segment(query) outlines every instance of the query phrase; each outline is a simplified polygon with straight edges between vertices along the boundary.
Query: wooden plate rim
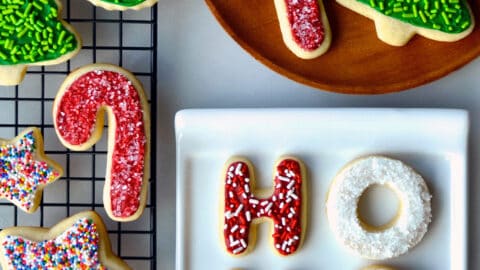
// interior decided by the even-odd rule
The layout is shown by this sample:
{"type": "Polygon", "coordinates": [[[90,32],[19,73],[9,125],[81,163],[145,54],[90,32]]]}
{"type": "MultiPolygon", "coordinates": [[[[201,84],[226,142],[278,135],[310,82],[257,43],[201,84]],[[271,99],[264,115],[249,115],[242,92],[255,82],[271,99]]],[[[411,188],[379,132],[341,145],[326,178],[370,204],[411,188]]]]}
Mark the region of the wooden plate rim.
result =
{"type": "MultiPolygon", "coordinates": [[[[290,79],[305,85],[318,89],[336,93],[348,94],[374,95],[391,93],[409,90],[416,87],[435,81],[457,70],[472,61],[480,55],[480,50],[472,52],[465,56],[464,61],[451,66],[451,68],[429,73],[419,79],[418,78],[400,82],[381,85],[377,85],[371,86],[367,89],[361,85],[357,87],[353,85],[347,84],[342,85],[338,84],[333,85],[307,79],[302,76],[297,74],[274,63],[260,53],[237,35],[233,28],[223,19],[212,0],[205,0],[206,3],[211,12],[222,27],[241,47],[255,59],[274,71],[290,79]]],[[[476,13],[476,23],[475,27],[480,27],[478,24],[478,16],[476,13]]]]}

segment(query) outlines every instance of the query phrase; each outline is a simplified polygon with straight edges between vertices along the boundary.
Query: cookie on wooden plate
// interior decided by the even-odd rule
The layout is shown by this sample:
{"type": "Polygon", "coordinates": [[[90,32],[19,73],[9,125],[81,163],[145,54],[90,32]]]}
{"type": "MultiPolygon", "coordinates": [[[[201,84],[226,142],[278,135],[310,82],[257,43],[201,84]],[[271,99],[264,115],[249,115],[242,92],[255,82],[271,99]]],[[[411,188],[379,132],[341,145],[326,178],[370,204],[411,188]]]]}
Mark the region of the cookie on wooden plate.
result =
{"type": "Polygon", "coordinates": [[[442,1],[436,0],[409,1],[397,0],[337,0],[338,3],[374,21],[378,38],[388,44],[395,46],[403,46],[416,34],[433,40],[447,42],[457,41],[469,35],[472,31],[474,27],[474,17],[467,0],[442,1]]]}

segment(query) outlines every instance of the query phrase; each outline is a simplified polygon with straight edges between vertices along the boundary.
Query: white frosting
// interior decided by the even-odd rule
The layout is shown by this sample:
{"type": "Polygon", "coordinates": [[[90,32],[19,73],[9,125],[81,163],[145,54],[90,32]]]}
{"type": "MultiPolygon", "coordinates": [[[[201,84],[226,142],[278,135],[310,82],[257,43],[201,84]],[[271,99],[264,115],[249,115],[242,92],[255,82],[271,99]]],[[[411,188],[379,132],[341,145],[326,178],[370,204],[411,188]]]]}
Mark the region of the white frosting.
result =
{"type": "Polygon", "coordinates": [[[431,207],[430,202],[431,196],[423,178],[411,168],[400,161],[380,156],[370,156],[356,160],[343,169],[336,177],[330,189],[326,205],[327,209],[328,220],[333,231],[339,241],[350,250],[363,257],[371,259],[384,259],[396,257],[401,255],[420,242],[426,232],[431,219],[431,207]],[[367,188],[376,184],[385,185],[394,190],[399,197],[401,204],[401,211],[394,224],[385,230],[375,231],[370,231],[363,227],[357,213],[358,201],[367,188]]]}

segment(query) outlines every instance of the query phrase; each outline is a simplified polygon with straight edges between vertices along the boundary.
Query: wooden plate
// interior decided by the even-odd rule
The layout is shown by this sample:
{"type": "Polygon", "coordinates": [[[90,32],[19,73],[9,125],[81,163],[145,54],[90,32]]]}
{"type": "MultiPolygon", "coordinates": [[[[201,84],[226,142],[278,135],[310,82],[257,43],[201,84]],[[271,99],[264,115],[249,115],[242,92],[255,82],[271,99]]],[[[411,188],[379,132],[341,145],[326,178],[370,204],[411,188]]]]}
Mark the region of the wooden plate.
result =
{"type": "Polygon", "coordinates": [[[476,19],[475,30],[467,37],[457,42],[449,43],[432,41],[416,35],[408,44],[402,47],[393,47],[382,42],[377,38],[373,21],[349,10],[332,1],[323,0],[331,26],[333,39],[331,47],[327,53],[313,60],[303,60],[298,58],[287,49],[282,40],[273,0],[205,0],[212,12],[227,32],[245,49],[254,57],[275,71],[296,81],[318,88],[336,92],[356,94],[379,94],[404,90],[438,79],[459,68],[480,55],[480,0],[469,0],[476,19]]]}

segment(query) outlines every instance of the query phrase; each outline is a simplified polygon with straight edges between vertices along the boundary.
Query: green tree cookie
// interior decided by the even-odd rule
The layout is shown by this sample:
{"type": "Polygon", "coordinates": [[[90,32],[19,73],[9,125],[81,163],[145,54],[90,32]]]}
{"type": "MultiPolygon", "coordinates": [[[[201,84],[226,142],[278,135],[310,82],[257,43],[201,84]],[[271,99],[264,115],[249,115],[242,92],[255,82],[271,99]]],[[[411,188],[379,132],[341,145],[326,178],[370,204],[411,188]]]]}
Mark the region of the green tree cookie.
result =
{"type": "Polygon", "coordinates": [[[380,39],[392,45],[400,46],[406,44],[411,37],[416,33],[431,39],[441,41],[456,41],[466,36],[472,31],[474,24],[473,15],[466,0],[336,0],[341,4],[375,21],[377,33],[380,39]]]}
{"type": "Polygon", "coordinates": [[[104,8],[108,10],[123,10],[132,9],[136,10],[147,7],[151,6],[157,2],[157,0],[88,0],[92,3],[97,6],[103,7],[104,8]]]}
{"type": "Polygon", "coordinates": [[[59,17],[61,12],[61,4],[56,0],[0,0],[0,85],[15,85],[21,82],[29,65],[50,65],[66,61],[74,56],[78,52],[81,47],[81,42],[78,36],[72,27],[66,23],[59,17]]]}

